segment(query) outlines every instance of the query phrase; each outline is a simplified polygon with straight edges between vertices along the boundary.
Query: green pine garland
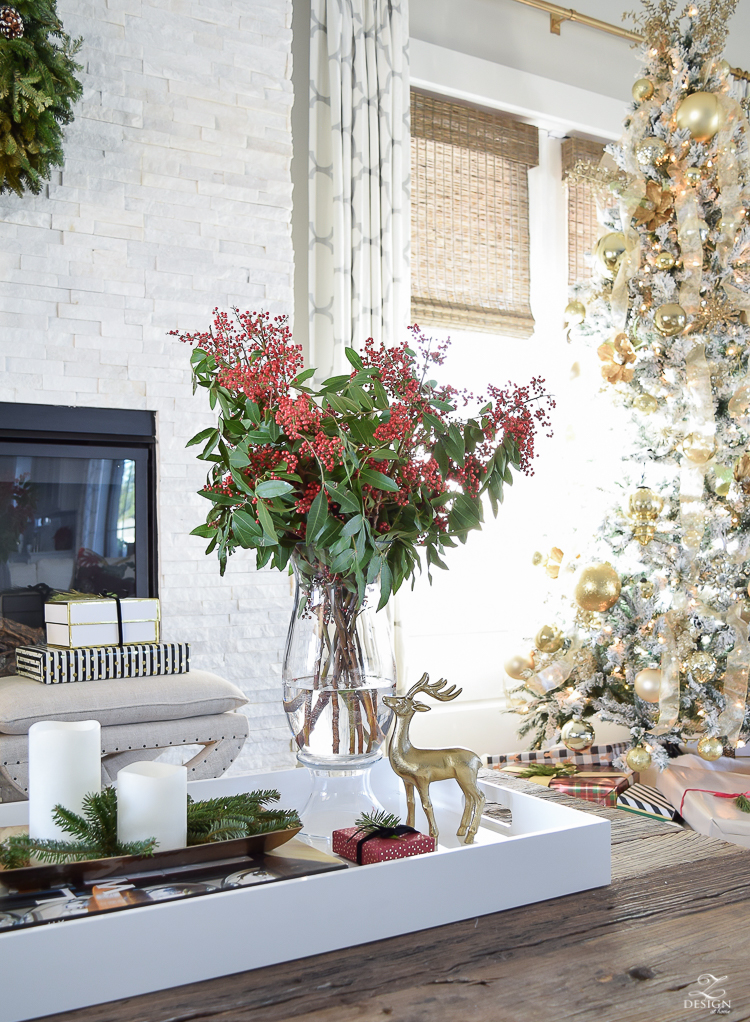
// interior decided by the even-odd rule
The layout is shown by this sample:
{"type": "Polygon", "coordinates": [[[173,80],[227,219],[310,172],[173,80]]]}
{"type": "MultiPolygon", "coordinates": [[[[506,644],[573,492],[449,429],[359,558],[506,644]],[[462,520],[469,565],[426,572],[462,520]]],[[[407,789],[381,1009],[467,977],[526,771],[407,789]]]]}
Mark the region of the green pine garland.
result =
{"type": "MultiPolygon", "coordinates": [[[[30,866],[32,858],[43,863],[65,863],[125,855],[152,856],[156,847],[155,839],[128,843],[119,842],[117,836],[117,796],[115,787],[107,787],[104,791],[86,796],[81,816],[58,805],[53,812],[54,821],[74,840],[49,840],[33,839],[26,835],[11,836],[0,845],[0,866],[6,870],[30,866]]],[[[187,846],[245,837],[301,825],[297,812],[267,807],[281,798],[276,790],[267,790],[195,802],[188,795],[187,818],[187,846]]]]}
{"type": "Polygon", "coordinates": [[[73,59],[83,40],[72,40],[64,31],[57,14],[55,0],[16,0],[13,5],[24,21],[23,36],[12,39],[0,38],[0,194],[12,191],[21,196],[26,189],[37,195],[53,168],[63,164],[63,126],[73,121],[72,105],[81,96],[82,88],[74,73],[83,69],[73,59]]]}

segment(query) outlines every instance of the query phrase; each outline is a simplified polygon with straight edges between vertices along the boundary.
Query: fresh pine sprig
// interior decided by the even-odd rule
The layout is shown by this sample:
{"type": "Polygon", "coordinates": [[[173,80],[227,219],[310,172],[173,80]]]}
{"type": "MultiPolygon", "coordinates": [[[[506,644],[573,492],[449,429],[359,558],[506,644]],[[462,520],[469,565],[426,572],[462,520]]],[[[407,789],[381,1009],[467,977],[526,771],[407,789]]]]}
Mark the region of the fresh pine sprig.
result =
{"type": "Polygon", "coordinates": [[[734,801],[737,808],[741,811],[746,813],[750,813],[750,799],[744,794],[740,794],[734,801]]]}
{"type": "Polygon", "coordinates": [[[558,764],[538,764],[531,766],[525,770],[514,775],[520,778],[529,778],[535,776],[563,777],[572,775],[577,772],[577,768],[575,764],[571,763],[562,763],[558,764]]]}
{"type": "MultiPolygon", "coordinates": [[[[137,842],[123,843],[117,840],[117,793],[113,786],[99,793],[90,793],[84,800],[82,814],[77,814],[60,806],[55,807],[53,819],[64,831],[72,836],[73,840],[42,840],[23,835],[12,836],[0,844],[0,866],[4,869],[22,868],[31,864],[32,859],[45,863],[63,863],[121,856],[152,856],[156,848],[156,840],[152,838],[137,842]]],[[[241,838],[301,826],[298,814],[293,810],[267,809],[268,805],[281,799],[278,791],[267,790],[196,802],[188,795],[188,846],[241,838]]]]}
{"type": "Polygon", "coordinates": [[[392,829],[400,825],[400,818],[395,814],[389,813],[384,810],[374,810],[369,813],[362,813],[355,822],[355,826],[362,832],[368,832],[383,828],[392,829]]]}

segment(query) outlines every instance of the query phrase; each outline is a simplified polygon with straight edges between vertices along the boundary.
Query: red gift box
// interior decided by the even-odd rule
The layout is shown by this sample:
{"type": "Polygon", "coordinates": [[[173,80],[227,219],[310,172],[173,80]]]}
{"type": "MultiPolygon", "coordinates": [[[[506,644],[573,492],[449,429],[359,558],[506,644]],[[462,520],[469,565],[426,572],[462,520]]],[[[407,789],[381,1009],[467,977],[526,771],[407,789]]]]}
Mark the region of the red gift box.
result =
{"type": "Polygon", "coordinates": [[[334,853],[354,862],[358,861],[358,846],[361,850],[360,864],[369,864],[412,856],[434,851],[436,846],[435,838],[419,833],[408,834],[390,838],[370,837],[357,826],[333,831],[332,837],[332,849],[334,853]]]}
{"type": "Polygon", "coordinates": [[[601,778],[594,776],[587,776],[575,775],[568,777],[550,778],[549,788],[568,795],[580,798],[606,806],[613,807],[617,805],[618,796],[630,786],[633,777],[614,773],[609,776],[602,774],[601,778]]]}

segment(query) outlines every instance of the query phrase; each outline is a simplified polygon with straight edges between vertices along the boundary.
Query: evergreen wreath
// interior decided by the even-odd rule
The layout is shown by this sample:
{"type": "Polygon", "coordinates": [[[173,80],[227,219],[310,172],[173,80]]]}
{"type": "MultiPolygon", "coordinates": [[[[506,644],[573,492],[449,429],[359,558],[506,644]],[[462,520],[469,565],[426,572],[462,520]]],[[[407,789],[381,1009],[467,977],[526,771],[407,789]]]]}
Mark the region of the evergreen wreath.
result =
{"type": "Polygon", "coordinates": [[[20,196],[26,189],[37,195],[53,168],[63,164],[63,126],[73,121],[73,103],[81,96],[82,88],[74,73],[83,69],[73,59],[82,44],[82,39],[72,40],[64,31],[57,14],[55,0],[16,0],[13,6],[0,7],[0,194],[13,191],[20,196]]]}

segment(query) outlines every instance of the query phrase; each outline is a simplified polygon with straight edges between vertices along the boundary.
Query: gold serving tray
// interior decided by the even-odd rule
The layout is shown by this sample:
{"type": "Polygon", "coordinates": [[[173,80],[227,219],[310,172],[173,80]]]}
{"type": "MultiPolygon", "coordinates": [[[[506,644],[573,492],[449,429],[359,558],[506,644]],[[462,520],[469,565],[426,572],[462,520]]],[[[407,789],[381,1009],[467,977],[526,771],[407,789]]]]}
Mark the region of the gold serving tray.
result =
{"type": "MultiPolygon", "coordinates": [[[[14,869],[0,869],[0,885],[20,891],[37,890],[94,883],[127,877],[134,873],[161,872],[191,866],[195,867],[226,859],[257,856],[283,845],[300,832],[300,826],[242,838],[189,846],[185,848],[154,853],[152,856],[123,856],[59,864],[44,864],[14,869]]],[[[12,828],[16,834],[28,828],[12,828]]]]}

